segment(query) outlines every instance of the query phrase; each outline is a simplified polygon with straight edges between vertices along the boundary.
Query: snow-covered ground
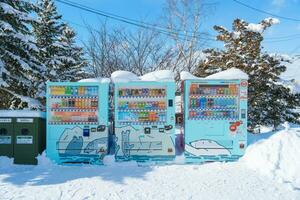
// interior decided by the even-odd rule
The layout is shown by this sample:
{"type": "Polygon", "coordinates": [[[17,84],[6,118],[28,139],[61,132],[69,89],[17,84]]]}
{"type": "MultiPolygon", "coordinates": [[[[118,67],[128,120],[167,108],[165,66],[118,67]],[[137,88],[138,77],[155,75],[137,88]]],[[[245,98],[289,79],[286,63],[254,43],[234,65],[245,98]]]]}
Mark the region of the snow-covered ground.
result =
{"type": "MultiPolygon", "coordinates": [[[[249,136],[249,146],[244,157],[237,162],[229,163],[211,163],[200,165],[185,165],[177,164],[162,166],[137,166],[136,162],[120,163],[114,163],[112,157],[106,158],[105,162],[106,166],[58,166],[51,163],[44,155],[39,158],[39,166],[22,166],[12,165],[10,159],[0,157],[0,199],[115,199],[237,199],[300,199],[300,128],[287,128],[285,130],[274,133],[270,132],[255,136],[249,136]]],[[[180,157],[175,160],[180,163],[180,157]]]]}

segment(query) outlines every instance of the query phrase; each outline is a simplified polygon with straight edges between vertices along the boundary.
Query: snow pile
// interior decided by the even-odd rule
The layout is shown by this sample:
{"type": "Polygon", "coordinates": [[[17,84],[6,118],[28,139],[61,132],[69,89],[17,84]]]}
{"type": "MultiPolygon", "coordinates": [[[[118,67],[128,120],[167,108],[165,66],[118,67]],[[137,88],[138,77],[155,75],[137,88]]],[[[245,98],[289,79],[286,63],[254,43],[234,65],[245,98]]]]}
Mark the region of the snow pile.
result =
{"type": "Polygon", "coordinates": [[[113,81],[114,82],[121,82],[140,81],[174,81],[174,74],[172,71],[168,70],[159,70],[157,71],[151,72],[139,77],[135,74],[131,72],[125,71],[116,71],[112,73],[111,78],[113,81]]]}
{"type": "Polygon", "coordinates": [[[198,79],[202,80],[207,79],[217,79],[215,80],[221,79],[225,80],[236,79],[248,79],[248,75],[242,71],[236,68],[230,68],[230,69],[219,72],[211,75],[204,78],[200,78],[195,76],[188,72],[184,71],[180,73],[180,76],[181,80],[189,80],[198,79]]]}
{"type": "Polygon", "coordinates": [[[261,174],[268,176],[277,180],[283,183],[289,183],[295,188],[300,188],[300,161],[299,157],[300,153],[300,129],[289,129],[287,126],[286,129],[282,131],[276,133],[267,139],[262,140],[248,147],[244,156],[241,160],[249,168],[259,172],[261,174]]]}
{"type": "Polygon", "coordinates": [[[174,81],[174,77],[175,77],[173,72],[169,70],[158,70],[160,71],[156,71],[148,73],[140,77],[141,80],[146,81],[174,81]]]}
{"type": "Polygon", "coordinates": [[[262,23],[256,24],[252,23],[248,23],[250,24],[246,26],[246,29],[249,31],[256,32],[262,34],[266,26],[263,24],[266,23],[273,25],[278,24],[281,22],[276,18],[270,18],[272,17],[264,19],[262,23]]]}
{"type": "Polygon", "coordinates": [[[44,168],[46,169],[54,165],[54,164],[47,156],[46,158],[46,153],[45,150],[42,154],[37,157],[38,163],[37,167],[40,168],[44,168]]]}
{"type": "Polygon", "coordinates": [[[206,77],[205,79],[227,79],[225,80],[232,79],[248,79],[248,75],[242,71],[236,68],[230,68],[230,69],[216,73],[206,77]]]}
{"type": "Polygon", "coordinates": [[[44,112],[28,110],[0,110],[0,116],[3,117],[33,117],[42,118],[46,118],[46,113],[44,112]]]}
{"type": "Polygon", "coordinates": [[[77,81],[79,82],[83,82],[92,83],[96,82],[103,83],[109,83],[110,81],[110,79],[108,78],[87,78],[89,79],[84,79],[77,81]]]}
{"type": "Polygon", "coordinates": [[[11,168],[13,165],[13,160],[14,159],[10,158],[4,156],[0,156],[0,173],[2,169],[3,170],[11,168]]]}
{"type": "Polygon", "coordinates": [[[125,71],[116,71],[111,74],[111,78],[113,81],[114,82],[123,82],[138,81],[139,79],[139,77],[135,74],[131,72],[125,71]]]}

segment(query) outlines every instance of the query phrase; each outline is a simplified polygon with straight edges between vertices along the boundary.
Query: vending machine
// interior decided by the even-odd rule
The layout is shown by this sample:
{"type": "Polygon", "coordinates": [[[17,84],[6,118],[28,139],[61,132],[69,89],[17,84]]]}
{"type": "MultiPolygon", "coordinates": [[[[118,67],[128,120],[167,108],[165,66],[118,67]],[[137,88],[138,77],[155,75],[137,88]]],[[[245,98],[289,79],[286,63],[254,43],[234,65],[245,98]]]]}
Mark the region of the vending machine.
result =
{"type": "Polygon", "coordinates": [[[90,163],[101,164],[103,157],[107,154],[108,148],[108,127],[109,123],[108,116],[108,106],[109,82],[77,82],[69,83],[63,82],[59,83],[49,82],[47,85],[47,143],[46,152],[48,157],[58,163],[90,163]]]}
{"type": "Polygon", "coordinates": [[[185,155],[187,162],[208,161],[228,161],[237,159],[244,154],[247,144],[247,80],[224,80],[193,79],[189,80],[183,80],[183,85],[184,119],[184,141],[185,155]]]}
{"type": "Polygon", "coordinates": [[[114,113],[115,129],[115,142],[116,146],[115,155],[117,161],[124,160],[132,160],[143,161],[147,160],[158,161],[172,160],[175,156],[175,146],[174,142],[175,128],[175,108],[174,104],[175,92],[175,82],[173,81],[162,82],[156,81],[132,81],[128,82],[120,82],[114,83],[114,113]]]}

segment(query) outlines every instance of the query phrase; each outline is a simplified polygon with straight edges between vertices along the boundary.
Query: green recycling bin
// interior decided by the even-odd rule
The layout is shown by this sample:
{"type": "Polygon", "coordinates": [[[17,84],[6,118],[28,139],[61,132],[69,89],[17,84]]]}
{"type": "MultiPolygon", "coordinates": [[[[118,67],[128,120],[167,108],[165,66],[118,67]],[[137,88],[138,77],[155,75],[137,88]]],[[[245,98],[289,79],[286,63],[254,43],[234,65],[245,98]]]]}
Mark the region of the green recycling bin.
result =
{"type": "Polygon", "coordinates": [[[45,147],[45,112],[29,111],[5,111],[1,110],[0,113],[0,132],[2,129],[2,143],[0,138],[0,155],[2,155],[14,158],[14,164],[37,164],[37,156],[44,151],[45,147]],[[9,142],[9,138],[11,139],[9,142]]]}
{"type": "Polygon", "coordinates": [[[0,117],[0,156],[1,156],[13,157],[13,144],[14,132],[13,127],[14,121],[13,123],[13,118],[7,117],[0,117]]]}

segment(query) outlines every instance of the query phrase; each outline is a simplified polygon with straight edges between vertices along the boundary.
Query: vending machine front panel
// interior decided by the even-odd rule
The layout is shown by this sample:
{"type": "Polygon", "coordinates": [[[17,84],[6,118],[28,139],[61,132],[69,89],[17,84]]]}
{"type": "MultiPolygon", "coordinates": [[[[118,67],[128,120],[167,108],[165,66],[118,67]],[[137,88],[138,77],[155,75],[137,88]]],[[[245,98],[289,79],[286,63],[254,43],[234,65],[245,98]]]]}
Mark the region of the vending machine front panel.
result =
{"type": "Polygon", "coordinates": [[[132,159],[139,160],[161,160],[174,158],[175,154],[174,136],[175,130],[175,110],[174,106],[175,90],[175,82],[140,82],[116,83],[114,87],[115,95],[115,132],[116,156],[117,160],[128,160],[132,159]]]}
{"type": "Polygon", "coordinates": [[[96,162],[100,163],[102,159],[107,152],[108,146],[108,83],[48,83],[47,93],[47,156],[59,163],[87,162],[89,163],[96,162]]]}
{"type": "Polygon", "coordinates": [[[184,80],[184,87],[183,97],[184,101],[184,129],[185,151],[185,155],[187,158],[196,159],[200,158],[204,160],[228,160],[237,158],[243,155],[246,147],[247,135],[247,80],[184,80]]]}

